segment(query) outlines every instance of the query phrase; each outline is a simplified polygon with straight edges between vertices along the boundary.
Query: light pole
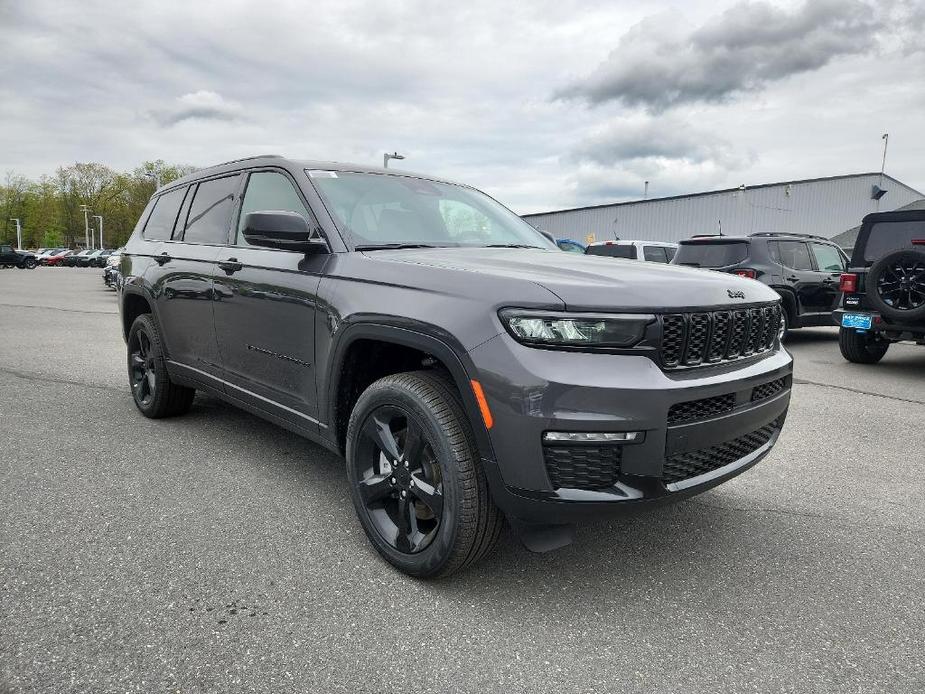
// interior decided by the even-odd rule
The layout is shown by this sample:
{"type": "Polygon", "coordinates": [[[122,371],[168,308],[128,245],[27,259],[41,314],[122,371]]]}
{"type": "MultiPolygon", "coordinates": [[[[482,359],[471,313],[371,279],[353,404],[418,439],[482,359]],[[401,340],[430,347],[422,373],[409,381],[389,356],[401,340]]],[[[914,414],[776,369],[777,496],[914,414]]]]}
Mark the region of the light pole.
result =
{"type": "Polygon", "coordinates": [[[85,204],[81,204],[80,207],[84,214],[85,220],[85,248],[90,249],[89,221],[88,223],[88,206],[85,204]]]}
{"type": "Polygon", "coordinates": [[[881,177],[883,176],[885,169],[885,163],[889,138],[889,134],[885,132],[882,136],[883,144],[883,152],[881,170],[881,177]]]}
{"type": "Polygon", "coordinates": [[[154,180],[156,185],[156,190],[161,187],[161,171],[159,167],[155,166],[154,171],[145,172],[143,175],[154,180]]]}
{"type": "Polygon", "coordinates": [[[10,218],[10,221],[14,221],[16,223],[17,237],[17,249],[22,249],[21,223],[19,218],[10,218]]]}
{"type": "Polygon", "coordinates": [[[94,215],[93,218],[98,220],[99,224],[99,248],[102,249],[104,248],[103,239],[103,217],[100,215],[94,215]]]}
{"type": "Polygon", "coordinates": [[[383,158],[383,167],[388,169],[388,164],[389,160],[393,159],[398,160],[402,160],[406,158],[402,155],[398,154],[396,151],[392,153],[384,153],[383,158]]]}

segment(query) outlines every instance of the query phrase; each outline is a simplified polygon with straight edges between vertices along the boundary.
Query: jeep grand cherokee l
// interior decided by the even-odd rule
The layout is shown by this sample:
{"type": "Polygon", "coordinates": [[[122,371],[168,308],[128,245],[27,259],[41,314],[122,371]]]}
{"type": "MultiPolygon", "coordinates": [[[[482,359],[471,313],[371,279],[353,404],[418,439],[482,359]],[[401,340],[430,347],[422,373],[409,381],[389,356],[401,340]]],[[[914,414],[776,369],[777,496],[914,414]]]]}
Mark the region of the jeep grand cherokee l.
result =
{"type": "Polygon", "coordinates": [[[841,276],[842,306],[832,314],[840,328],[839,342],[842,355],[850,362],[871,364],[881,361],[892,342],[911,341],[925,346],[925,209],[869,214],[863,219],[848,271],[841,276]]]}
{"type": "Polygon", "coordinates": [[[161,188],[150,201],[121,256],[120,306],[131,389],[138,410],[152,419],[184,413],[198,388],[299,433],[344,456],[352,498],[362,527],[380,554],[400,570],[416,576],[446,575],[480,559],[496,541],[504,517],[530,550],[545,551],[570,542],[574,523],[583,518],[682,499],[734,477],[766,455],[777,439],[789,405],[792,359],[779,343],[780,303],[772,289],[736,277],[677,267],[563,253],[546,237],[490,197],[470,187],[390,170],[261,156],[205,169],[161,188]]]}

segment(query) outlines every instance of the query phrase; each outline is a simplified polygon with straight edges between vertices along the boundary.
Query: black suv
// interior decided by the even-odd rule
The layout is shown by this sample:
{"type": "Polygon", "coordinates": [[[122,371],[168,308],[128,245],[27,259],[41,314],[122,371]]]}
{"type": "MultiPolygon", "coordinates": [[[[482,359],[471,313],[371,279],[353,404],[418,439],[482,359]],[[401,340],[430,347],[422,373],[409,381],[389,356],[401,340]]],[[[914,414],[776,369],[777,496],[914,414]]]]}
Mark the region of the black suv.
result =
{"type": "Polygon", "coordinates": [[[777,232],[760,232],[747,236],[697,236],[682,241],[672,263],[721,271],[760,281],[774,289],[782,299],[784,309],[785,331],[794,328],[831,325],[832,311],[837,307],[839,298],[839,279],[847,264],[847,257],[835,243],[818,236],[777,232]]]}
{"type": "Polygon", "coordinates": [[[732,478],[764,457],[778,439],[789,405],[792,359],[779,343],[780,303],[776,293],[756,282],[684,268],[563,253],[547,238],[498,202],[471,187],[390,170],[264,157],[232,162],[197,172],[156,191],[122,253],[120,306],[132,395],[140,412],[152,418],[188,411],[197,388],[296,432],[344,456],[351,494],[362,526],[376,549],[397,568],[416,576],[445,575],[475,561],[492,548],[505,518],[530,550],[545,551],[568,543],[578,519],[682,499],[732,478]]]}
{"type": "Polygon", "coordinates": [[[16,250],[12,245],[0,245],[0,267],[16,267],[20,269],[35,269],[37,262],[35,254],[29,252],[16,250]]]}
{"type": "Polygon", "coordinates": [[[925,346],[925,210],[904,211],[870,214],[864,218],[852,256],[849,270],[841,276],[840,288],[843,293],[842,307],[834,312],[835,321],[840,327],[840,346],[843,357],[851,362],[872,364],[881,360],[892,342],[912,341],[925,346]]]}

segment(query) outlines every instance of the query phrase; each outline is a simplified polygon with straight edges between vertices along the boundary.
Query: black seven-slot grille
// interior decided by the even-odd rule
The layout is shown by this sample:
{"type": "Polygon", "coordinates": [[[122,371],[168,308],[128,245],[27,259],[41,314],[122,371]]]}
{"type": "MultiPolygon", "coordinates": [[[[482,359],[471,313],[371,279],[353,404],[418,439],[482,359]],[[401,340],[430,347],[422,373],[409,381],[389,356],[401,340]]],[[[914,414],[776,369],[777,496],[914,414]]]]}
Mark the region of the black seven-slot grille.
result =
{"type": "Polygon", "coordinates": [[[734,310],[690,313],[666,314],[661,317],[663,331],[661,346],[661,362],[666,369],[730,361],[768,351],[773,345],[779,329],[781,313],[778,302],[754,307],[734,310]]]}
{"type": "Polygon", "coordinates": [[[782,418],[779,419],[743,436],[706,448],[674,455],[667,457],[663,469],[663,481],[667,484],[684,480],[707,473],[742,459],[767,444],[782,425],[782,418]]]}
{"type": "MultiPolygon", "coordinates": [[[[732,411],[736,406],[736,393],[727,393],[727,394],[673,404],[669,410],[667,420],[668,426],[674,426],[698,420],[713,418],[732,411]]],[[[752,403],[775,396],[787,388],[787,378],[783,377],[757,386],[752,389],[749,399],[752,403]]]]}
{"type": "Polygon", "coordinates": [[[581,445],[559,446],[544,445],[543,449],[546,468],[553,488],[584,489],[602,489],[612,486],[617,482],[622,455],[622,445],[591,446],[581,445]]]}

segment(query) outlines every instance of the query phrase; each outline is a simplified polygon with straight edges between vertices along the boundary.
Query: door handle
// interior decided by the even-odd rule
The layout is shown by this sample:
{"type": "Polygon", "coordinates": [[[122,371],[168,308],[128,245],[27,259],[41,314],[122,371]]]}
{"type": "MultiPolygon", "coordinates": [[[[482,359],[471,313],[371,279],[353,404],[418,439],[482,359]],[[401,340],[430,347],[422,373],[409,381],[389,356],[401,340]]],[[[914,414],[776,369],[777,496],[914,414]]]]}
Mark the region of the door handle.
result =
{"type": "Polygon", "coordinates": [[[790,282],[795,282],[799,281],[799,278],[796,276],[790,276],[785,279],[790,282]]]}
{"type": "Polygon", "coordinates": [[[218,267],[223,270],[226,274],[230,275],[242,269],[244,265],[235,258],[230,258],[225,261],[218,262],[218,267]]]}
{"type": "Polygon", "coordinates": [[[172,260],[172,259],[166,252],[162,252],[162,253],[154,258],[157,263],[162,266],[168,262],[172,260]]]}

